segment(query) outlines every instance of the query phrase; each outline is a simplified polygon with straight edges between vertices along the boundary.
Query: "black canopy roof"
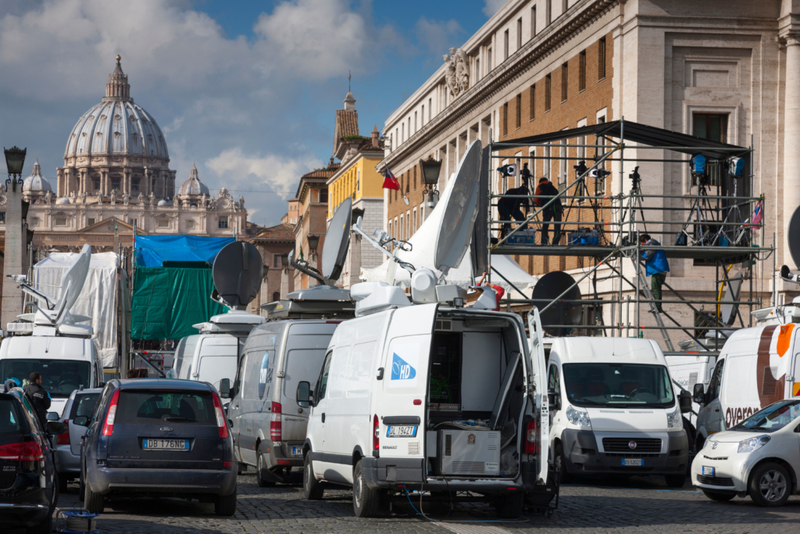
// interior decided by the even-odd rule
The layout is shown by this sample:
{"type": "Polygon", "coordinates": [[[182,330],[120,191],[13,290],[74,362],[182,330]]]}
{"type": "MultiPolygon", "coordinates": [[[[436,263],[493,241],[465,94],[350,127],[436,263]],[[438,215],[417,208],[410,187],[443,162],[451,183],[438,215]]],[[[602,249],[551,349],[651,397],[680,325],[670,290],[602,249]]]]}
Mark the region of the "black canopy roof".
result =
{"type": "Polygon", "coordinates": [[[507,148],[515,148],[546,143],[590,135],[603,136],[610,138],[622,139],[633,142],[656,147],[668,147],[668,149],[692,155],[701,153],[710,159],[724,159],[750,150],[747,148],[714,141],[634,122],[618,120],[579,128],[563,130],[528,137],[493,143],[493,150],[501,150],[507,148]]]}

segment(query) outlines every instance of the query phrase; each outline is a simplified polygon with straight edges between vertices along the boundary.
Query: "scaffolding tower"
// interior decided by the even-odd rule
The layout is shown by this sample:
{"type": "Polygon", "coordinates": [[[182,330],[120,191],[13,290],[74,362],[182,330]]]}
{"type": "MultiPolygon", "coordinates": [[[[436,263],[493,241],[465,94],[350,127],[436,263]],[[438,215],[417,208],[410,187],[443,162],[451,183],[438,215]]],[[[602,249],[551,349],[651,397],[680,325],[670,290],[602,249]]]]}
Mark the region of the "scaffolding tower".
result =
{"type": "Polygon", "coordinates": [[[550,258],[584,258],[584,265],[571,269],[574,283],[552,299],[506,298],[505,306],[536,305],[542,314],[554,305],[580,306],[592,324],[546,324],[543,328],[568,328],[570,333],[642,338],[645,329],[659,330],[665,354],[678,354],[669,332],[680,331],[687,337],[684,346],[699,347],[703,355],[715,356],[732,329],[753,325],[752,311],[763,307],[763,295],[755,286],[758,271],[762,282],[775,276],[775,243],[765,247],[764,224],[764,195],[753,195],[753,148],[712,141],[632,122],[623,120],[489,144],[484,150],[478,220],[473,238],[475,272],[490,271],[489,276],[501,276],[490,268],[492,254],[550,258]],[[660,249],[671,259],[689,259],[705,267],[713,266],[715,274],[713,298],[695,298],[681,293],[703,293],[709,290],[682,291],[666,280],[663,301],[654,300],[645,275],[643,254],[660,249]],[[547,220],[553,235],[561,234],[560,239],[543,245],[540,232],[544,217],[556,204],[561,201],[563,221],[547,220]],[[541,177],[559,176],[557,196],[536,195],[536,187],[541,177]],[[521,220],[508,216],[509,199],[530,208],[521,220]],[[518,162],[529,162],[532,171],[527,192],[522,186],[518,162]],[[590,298],[569,299],[570,290],[583,283],[591,288],[590,298]],[[661,246],[643,246],[638,239],[643,232],[659,238],[661,246]],[[517,163],[516,176],[505,176],[501,171],[503,161],[517,163]],[[680,319],[675,307],[693,313],[692,325],[680,319]],[[647,189],[672,189],[689,194],[648,194],[647,189]],[[645,312],[651,312],[655,325],[644,325],[645,312]],[[704,173],[699,171],[697,155],[705,157],[704,173]],[[764,266],[771,257],[774,265],[766,277],[764,266]],[[643,165],[652,171],[645,177],[637,171],[643,165]],[[660,304],[671,305],[672,312],[659,312],[660,304]],[[615,192],[611,192],[611,177],[616,176],[615,192]],[[651,186],[661,177],[661,188],[651,186]],[[506,198],[504,211],[497,209],[506,198]]]}

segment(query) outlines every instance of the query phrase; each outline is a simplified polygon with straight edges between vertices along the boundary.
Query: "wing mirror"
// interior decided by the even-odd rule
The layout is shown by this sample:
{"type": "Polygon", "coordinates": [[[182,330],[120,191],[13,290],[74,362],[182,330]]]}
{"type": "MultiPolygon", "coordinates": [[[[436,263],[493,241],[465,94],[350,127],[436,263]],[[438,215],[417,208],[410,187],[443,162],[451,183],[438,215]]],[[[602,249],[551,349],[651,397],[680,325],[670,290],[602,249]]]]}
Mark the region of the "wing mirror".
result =
{"type": "Polygon", "coordinates": [[[226,399],[230,398],[231,394],[231,387],[229,378],[224,378],[220,380],[219,391],[220,397],[226,399]]]}
{"type": "Polygon", "coordinates": [[[313,405],[313,394],[311,391],[310,383],[307,381],[301,381],[298,385],[296,395],[296,400],[297,404],[301,407],[306,408],[313,405]]]}
{"type": "Polygon", "coordinates": [[[550,411],[555,411],[561,409],[561,402],[560,395],[556,392],[554,388],[550,388],[547,393],[549,406],[550,411]]]}
{"type": "Polygon", "coordinates": [[[46,421],[50,422],[51,421],[58,421],[59,419],[59,414],[55,412],[48,412],[46,415],[46,421]]]}
{"type": "Polygon", "coordinates": [[[62,434],[67,431],[67,426],[63,423],[56,421],[48,421],[46,425],[46,430],[45,428],[47,434],[53,436],[62,434]]]}
{"type": "Polygon", "coordinates": [[[696,403],[700,404],[704,404],[704,400],[705,390],[703,383],[695,383],[693,390],[692,400],[696,403]]]}
{"type": "Polygon", "coordinates": [[[679,404],[681,413],[683,414],[692,412],[692,397],[688,391],[681,390],[679,394],[679,404]]]}
{"type": "Polygon", "coordinates": [[[88,427],[89,425],[89,417],[87,416],[78,416],[73,419],[72,423],[78,426],[88,427]]]}

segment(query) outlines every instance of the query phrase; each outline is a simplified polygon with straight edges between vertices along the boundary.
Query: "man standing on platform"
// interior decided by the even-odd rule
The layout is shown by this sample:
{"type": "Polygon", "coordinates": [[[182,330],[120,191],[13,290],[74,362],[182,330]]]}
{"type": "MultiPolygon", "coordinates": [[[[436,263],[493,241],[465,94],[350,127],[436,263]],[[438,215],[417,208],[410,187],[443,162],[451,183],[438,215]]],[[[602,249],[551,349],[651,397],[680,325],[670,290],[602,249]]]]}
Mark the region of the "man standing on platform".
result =
{"type": "MultiPolygon", "coordinates": [[[[665,282],[666,276],[670,269],[664,249],[657,250],[648,250],[643,252],[642,256],[645,260],[646,270],[646,275],[651,277],[651,288],[656,307],[659,313],[663,313],[662,302],[662,287],[665,282]]],[[[645,233],[640,236],[640,245],[645,246],[661,246],[660,242],[649,235],[645,233]]]]}

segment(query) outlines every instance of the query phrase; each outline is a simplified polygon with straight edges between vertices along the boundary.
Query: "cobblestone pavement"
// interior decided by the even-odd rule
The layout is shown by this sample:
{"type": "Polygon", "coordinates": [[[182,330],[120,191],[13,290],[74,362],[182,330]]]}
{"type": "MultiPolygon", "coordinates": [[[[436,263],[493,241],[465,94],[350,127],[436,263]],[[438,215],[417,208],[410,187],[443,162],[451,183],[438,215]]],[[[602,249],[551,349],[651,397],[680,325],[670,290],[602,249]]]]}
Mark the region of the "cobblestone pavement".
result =
{"type": "MultiPolygon", "coordinates": [[[[167,498],[115,501],[109,502],[98,522],[99,532],[148,534],[231,533],[326,533],[350,532],[411,533],[422,532],[468,534],[522,534],[535,531],[563,534],[628,533],[699,533],[754,534],[761,532],[797,532],[800,528],[800,497],[792,497],[787,505],[778,509],[757,508],[749,499],[735,499],[728,503],[714,503],[687,485],[683,490],[667,490],[657,478],[636,478],[614,482],[602,486],[588,482],[562,486],[559,507],[550,518],[539,515],[529,515],[517,522],[498,522],[492,508],[483,504],[460,504],[452,512],[447,505],[425,505],[424,512],[441,521],[427,521],[416,515],[406,501],[393,504],[394,511],[376,519],[355,519],[352,513],[351,492],[344,490],[328,490],[322,502],[305,502],[299,485],[258,488],[253,474],[239,476],[238,512],[231,518],[220,518],[214,515],[213,505],[167,498]]],[[[61,497],[59,507],[80,506],[77,484],[71,484],[69,492],[61,497]]]]}

